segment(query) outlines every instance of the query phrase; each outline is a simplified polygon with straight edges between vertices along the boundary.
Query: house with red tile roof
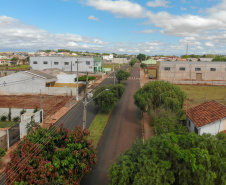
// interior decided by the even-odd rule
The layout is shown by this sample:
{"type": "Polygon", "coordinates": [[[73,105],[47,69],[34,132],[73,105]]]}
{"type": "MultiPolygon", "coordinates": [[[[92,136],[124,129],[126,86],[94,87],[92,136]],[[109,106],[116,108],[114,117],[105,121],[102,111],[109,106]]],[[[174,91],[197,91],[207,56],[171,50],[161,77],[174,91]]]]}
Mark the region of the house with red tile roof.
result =
{"type": "Polygon", "coordinates": [[[187,111],[187,127],[191,133],[194,132],[198,134],[198,135],[202,135],[204,133],[209,133],[213,135],[226,130],[226,106],[222,104],[215,101],[211,101],[204,103],[195,107],[191,108],[187,111]]]}

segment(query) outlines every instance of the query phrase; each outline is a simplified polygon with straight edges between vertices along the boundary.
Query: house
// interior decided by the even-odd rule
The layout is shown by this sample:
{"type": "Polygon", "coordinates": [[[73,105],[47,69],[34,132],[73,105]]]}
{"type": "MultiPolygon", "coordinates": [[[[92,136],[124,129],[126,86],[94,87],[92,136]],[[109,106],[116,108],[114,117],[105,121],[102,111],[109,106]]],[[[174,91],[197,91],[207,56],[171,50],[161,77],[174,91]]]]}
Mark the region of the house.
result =
{"type": "Polygon", "coordinates": [[[102,57],[100,57],[94,56],[94,71],[97,72],[102,72],[102,61],[103,63],[102,57]]]}
{"type": "Polygon", "coordinates": [[[54,77],[50,75],[43,73],[39,71],[31,70],[33,71],[26,71],[14,73],[10,75],[3,77],[0,78],[0,95],[16,95],[35,94],[39,94],[41,90],[42,94],[50,94],[46,91],[48,91],[48,87],[49,87],[53,86],[57,79],[57,78],[54,77]]]}
{"type": "Polygon", "coordinates": [[[61,56],[38,56],[36,57],[30,57],[30,65],[31,69],[36,70],[42,70],[46,69],[57,68],[63,71],[74,72],[76,72],[77,70],[77,61],[78,63],[78,71],[80,72],[86,72],[93,73],[94,71],[94,58],[92,57],[79,57],[61,56]]]}
{"type": "Polygon", "coordinates": [[[187,113],[187,127],[191,133],[194,132],[198,134],[198,135],[202,135],[204,133],[209,133],[213,135],[226,130],[226,106],[219,103],[215,101],[210,101],[205,103],[204,103],[188,110],[187,113]]]}
{"type": "Polygon", "coordinates": [[[102,56],[105,63],[106,62],[112,62],[114,57],[113,54],[109,54],[111,55],[104,55],[102,56]]]}

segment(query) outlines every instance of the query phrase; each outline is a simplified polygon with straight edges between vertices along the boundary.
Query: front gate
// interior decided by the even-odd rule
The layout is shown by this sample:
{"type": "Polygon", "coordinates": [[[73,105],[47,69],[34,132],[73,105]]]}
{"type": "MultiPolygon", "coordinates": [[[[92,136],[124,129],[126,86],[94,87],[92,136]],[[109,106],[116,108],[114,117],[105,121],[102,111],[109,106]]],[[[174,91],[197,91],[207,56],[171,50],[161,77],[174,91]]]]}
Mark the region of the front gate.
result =
{"type": "Polygon", "coordinates": [[[8,146],[10,147],[20,140],[20,124],[18,124],[14,126],[9,129],[8,131],[9,137],[8,135],[9,140],[9,142],[8,140],[9,144],[8,146]]]}

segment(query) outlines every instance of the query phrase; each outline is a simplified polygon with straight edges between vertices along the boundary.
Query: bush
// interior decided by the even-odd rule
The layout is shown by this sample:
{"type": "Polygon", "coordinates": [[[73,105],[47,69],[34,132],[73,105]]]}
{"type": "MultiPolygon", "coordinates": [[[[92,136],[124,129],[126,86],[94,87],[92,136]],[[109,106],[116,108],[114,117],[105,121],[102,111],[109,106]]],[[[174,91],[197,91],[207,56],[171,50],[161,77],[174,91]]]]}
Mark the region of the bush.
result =
{"type": "Polygon", "coordinates": [[[17,116],[13,118],[14,123],[15,122],[19,122],[20,118],[21,117],[17,116]]]}
{"type": "Polygon", "coordinates": [[[38,111],[38,107],[36,107],[33,112],[34,113],[36,113],[38,111]]]}
{"type": "Polygon", "coordinates": [[[6,121],[7,120],[7,116],[3,115],[1,117],[1,121],[6,121]]]}
{"type": "Polygon", "coordinates": [[[20,115],[24,114],[26,111],[25,109],[24,109],[20,111],[20,115]]]}
{"type": "Polygon", "coordinates": [[[147,64],[143,63],[142,64],[141,62],[140,67],[143,68],[147,67],[147,64]]]}
{"type": "MultiPolygon", "coordinates": [[[[87,76],[85,75],[80,77],[78,79],[80,81],[86,81],[87,76]]],[[[96,77],[94,76],[88,76],[88,81],[91,81],[96,79],[96,77]]],[[[75,77],[75,81],[77,81],[77,77],[76,79],[75,77]]]]}
{"type": "Polygon", "coordinates": [[[23,141],[19,145],[16,151],[11,154],[11,161],[7,165],[5,172],[6,176],[6,184],[15,184],[19,182],[29,182],[29,184],[79,184],[84,174],[88,173],[91,169],[91,165],[97,163],[97,159],[96,152],[92,144],[92,142],[87,139],[89,132],[87,129],[83,130],[79,127],[77,127],[72,131],[62,127],[58,128],[52,126],[48,129],[50,130],[39,127],[37,127],[35,131],[31,131],[23,141]]]}
{"type": "Polygon", "coordinates": [[[0,148],[0,161],[1,161],[3,156],[5,156],[6,151],[0,148]]]}

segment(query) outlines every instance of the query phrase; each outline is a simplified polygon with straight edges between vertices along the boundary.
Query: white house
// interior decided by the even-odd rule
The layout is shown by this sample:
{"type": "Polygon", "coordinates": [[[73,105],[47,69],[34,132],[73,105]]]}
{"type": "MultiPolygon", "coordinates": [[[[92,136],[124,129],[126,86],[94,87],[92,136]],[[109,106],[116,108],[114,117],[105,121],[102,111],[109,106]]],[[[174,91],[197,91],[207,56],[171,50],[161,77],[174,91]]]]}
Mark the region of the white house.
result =
{"type": "Polygon", "coordinates": [[[219,103],[215,101],[210,101],[197,106],[188,110],[187,113],[187,127],[191,133],[194,132],[198,134],[198,135],[202,135],[204,133],[209,133],[213,135],[226,130],[226,106],[219,103]]]}

